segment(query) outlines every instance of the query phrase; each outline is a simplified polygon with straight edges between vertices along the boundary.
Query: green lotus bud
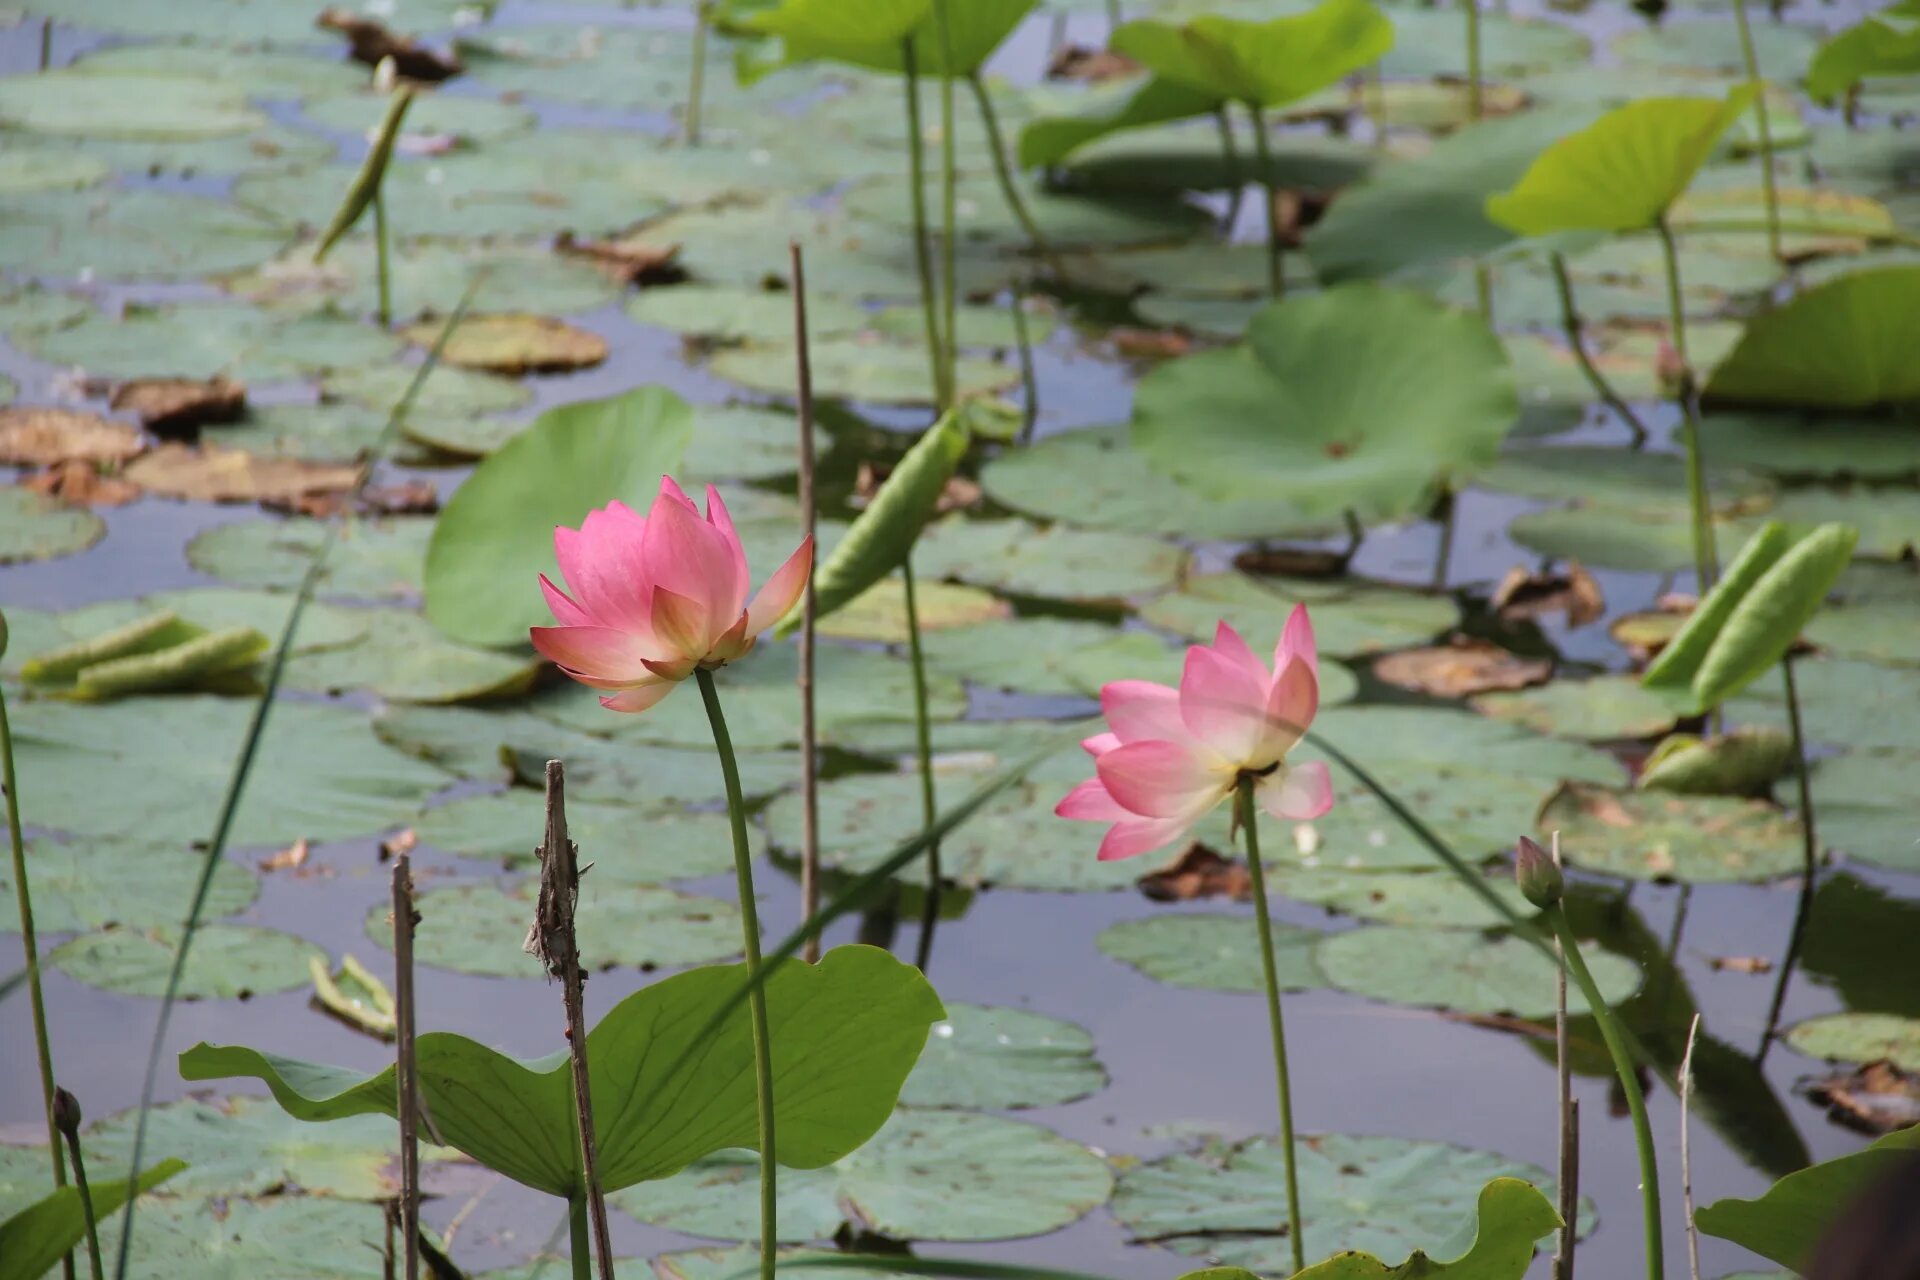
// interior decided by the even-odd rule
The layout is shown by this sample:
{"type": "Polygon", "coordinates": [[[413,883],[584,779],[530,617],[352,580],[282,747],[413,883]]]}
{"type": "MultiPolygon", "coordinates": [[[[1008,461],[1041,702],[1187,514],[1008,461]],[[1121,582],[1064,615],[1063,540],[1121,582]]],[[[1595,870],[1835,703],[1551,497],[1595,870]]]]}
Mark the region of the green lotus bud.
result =
{"type": "Polygon", "coordinates": [[[1561,900],[1564,890],[1564,879],[1561,871],[1552,858],[1538,843],[1524,836],[1519,839],[1516,851],[1516,881],[1523,896],[1535,906],[1544,909],[1554,906],[1561,900]]]}

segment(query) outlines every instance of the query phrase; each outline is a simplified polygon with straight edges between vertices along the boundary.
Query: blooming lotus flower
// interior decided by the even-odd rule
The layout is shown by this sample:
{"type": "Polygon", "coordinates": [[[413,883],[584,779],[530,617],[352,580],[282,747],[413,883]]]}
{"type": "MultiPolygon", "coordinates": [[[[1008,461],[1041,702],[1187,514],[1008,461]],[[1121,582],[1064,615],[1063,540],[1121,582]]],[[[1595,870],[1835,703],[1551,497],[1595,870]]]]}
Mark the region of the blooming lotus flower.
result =
{"type": "Polygon", "coordinates": [[[1181,838],[1248,774],[1256,780],[1255,800],[1270,815],[1293,821],[1313,820],[1330,811],[1333,801],[1328,767],[1319,761],[1289,767],[1284,758],[1313,720],[1318,702],[1317,653],[1307,609],[1297,605],[1282,631],[1271,672],[1234,629],[1220,621],[1213,645],[1189,647],[1179,689],[1137,679],[1108,683],[1100,696],[1109,731],[1086,739],[1082,745],[1094,758],[1098,776],[1076,786],[1056,807],[1058,817],[1111,823],[1100,847],[1100,860],[1126,858],[1166,846],[1181,838]]]}
{"type": "Polygon", "coordinates": [[[807,587],[814,544],[809,536],[749,601],[750,578],[744,549],[719,493],[709,485],[705,517],[672,479],[663,477],[660,492],[646,517],[618,501],[588,513],[580,529],[555,528],[555,554],[570,596],[541,574],[540,585],[559,626],[530,628],[531,644],[575,680],[606,692],[601,703],[614,711],[639,712],[655,705],[698,668],[715,669],[748,653],[761,632],[788,613],[807,587]]]}

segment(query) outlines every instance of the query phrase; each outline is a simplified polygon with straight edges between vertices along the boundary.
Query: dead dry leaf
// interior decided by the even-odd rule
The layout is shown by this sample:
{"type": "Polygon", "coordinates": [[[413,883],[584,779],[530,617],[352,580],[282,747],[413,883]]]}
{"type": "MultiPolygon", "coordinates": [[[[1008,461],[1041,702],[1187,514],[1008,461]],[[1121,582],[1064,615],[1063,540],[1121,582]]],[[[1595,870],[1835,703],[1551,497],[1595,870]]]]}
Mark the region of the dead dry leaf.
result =
{"type": "Polygon", "coordinates": [[[417,514],[433,514],[439,510],[437,487],[432,480],[412,479],[395,485],[367,487],[356,495],[340,490],[297,495],[289,500],[271,499],[262,502],[269,509],[318,518],[328,518],[345,513],[350,509],[357,515],[376,517],[417,514]]]}
{"type": "Polygon", "coordinates": [[[1829,1120],[1861,1132],[1877,1135],[1901,1129],[1920,1122],[1920,1074],[1905,1072],[1890,1062],[1881,1060],[1865,1064],[1856,1071],[1812,1080],[1803,1087],[1808,1097],[1827,1106],[1829,1120]]]}
{"type": "Polygon", "coordinates": [[[51,466],[62,463],[118,464],[134,457],[146,447],[139,431],[132,426],[83,411],[49,407],[11,407],[0,409],[0,463],[11,465],[51,466]]]}
{"type": "Polygon", "coordinates": [[[21,479],[20,486],[68,503],[85,506],[118,506],[127,504],[140,496],[140,488],[118,475],[101,470],[91,463],[77,460],[58,463],[21,479]]]}
{"type": "Polygon", "coordinates": [[[1522,565],[1511,568],[1495,589],[1490,604],[1502,619],[1510,622],[1541,617],[1548,614],[1563,613],[1570,628],[1579,628],[1598,620],[1606,611],[1605,599],[1597,580],[1576,561],[1568,561],[1565,573],[1529,573],[1522,565]]]}
{"type": "Polygon", "coordinates": [[[1168,902],[1228,898],[1239,901],[1250,900],[1252,891],[1249,870],[1244,864],[1224,857],[1196,841],[1171,862],[1140,877],[1135,883],[1146,897],[1155,901],[1168,902]]]}
{"type": "Polygon", "coordinates": [[[1715,971],[1760,975],[1770,973],[1774,967],[1773,961],[1769,958],[1757,956],[1711,956],[1706,959],[1709,967],[1715,971]]]}
{"type": "Polygon", "coordinates": [[[352,59],[374,68],[387,58],[393,58],[397,75],[411,80],[436,83],[460,74],[465,69],[458,58],[442,54],[408,37],[397,35],[378,21],[341,8],[327,8],[316,18],[316,27],[341,33],[349,40],[352,59]]]}
{"type": "Polygon", "coordinates": [[[268,872],[301,868],[308,860],[310,853],[310,843],[304,836],[287,848],[279,851],[259,861],[258,866],[261,871],[268,872]]]}
{"type": "Polygon", "coordinates": [[[1186,355],[1192,350],[1194,343],[1191,336],[1179,330],[1121,326],[1110,330],[1108,334],[1117,354],[1126,359],[1166,359],[1186,355]]]}
{"type": "Polygon", "coordinates": [[[132,413],[150,430],[164,434],[188,433],[202,426],[236,422],[246,413],[246,390],[244,385],[220,375],[209,379],[159,378],[130,380],[116,385],[110,403],[113,410],[132,413]]]}
{"type": "MultiPolygon", "coordinates": [[[[556,318],[525,313],[500,313],[468,317],[447,340],[441,358],[449,364],[509,375],[569,371],[600,365],[608,356],[608,344],[600,336],[556,318]]],[[[411,325],[401,331],[406,340],[422,347],[430,347],[439,340],[445,325],[435,318],[411,325]]]]}
{"type": "Polygon", "coordinates": [[[633,240],[584,240],[575,238],[571,232],[564,232],[556,238],[554,247],[557,252],[586,259],[612,278],[622,284],[651,285],[678,283],[686,279],[686,273],[676,264],[681,245],[655,245],[633,240]]]}
{"type": "Polygon", "coordinates": [[[1046,69],[1046,79],[1097,83],[1138,75],[1143,69],[1141,64],[1117,52],[1075,44],[1064,44],[1054,51],[1046,69]]]}
{"type": "Polygon", "coordinates": [[[1344,552],[1311,548],[1267,547],[1254,546],[1243,550],[1234,557],[1234,565],[1243,572],[1256,576],[1277,576],[1325,578],[1338,577],[1345,572],[1349,558],[1344,552]]]}
{"type": "Polygon", "coordinates": [[[1446,699],[1499,690],[1515,690],[1546,682],[1552,676],[1552,660],[1523,657],[1483,640],[1461,638],[1449,644],[1401,651],[1381,657],[1374,665],[1374,675],[1387,682],[1412,691],[1446,699]]]}
{"type": "Polygon", "coordinates": [[[403,829],[381,842],[379,849],[379,861],[385,862],[395,857],[411,853],[417,845],[418,841],[415,830],[409,827],[403,829]]]}
{"type": "Polygon", "coordinates": [[[126,468],[125,478],[147,492],[186,500],[216,502],[291,502],[302,495],[351,490],[359,481],[360,468],[353,464],[322,464],[286,458],[264,458],[236,449],[167,443],[141,456],[126,468]]]}

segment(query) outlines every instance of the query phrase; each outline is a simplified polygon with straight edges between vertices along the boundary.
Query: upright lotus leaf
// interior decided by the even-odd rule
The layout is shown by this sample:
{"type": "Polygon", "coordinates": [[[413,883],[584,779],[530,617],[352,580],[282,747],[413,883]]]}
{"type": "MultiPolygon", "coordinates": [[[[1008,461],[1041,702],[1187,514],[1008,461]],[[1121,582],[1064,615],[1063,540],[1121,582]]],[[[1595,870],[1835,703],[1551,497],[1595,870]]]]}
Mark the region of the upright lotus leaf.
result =
{"type": "Polygon", "coordinates": [[[1879,76],[1901,76],[1920,72],[1920,26],[1913,21],[1920,18],[1920,4],[1905,0],[1831,37],[1817,50],[1804,78],[1809,95],[1825,102],[1848,92],[1864,78],[1879,76]]]}
{"type": "Polygon", "coordinates": [[[588,512],[617,499],[644,507],[656,492],[662,475],[675,470],[694,432],[693,412],[684,400],[665,388],[650,385],[614,397],[560,406],[543,413],[532,426],[483,461],[446,504],[433,530],[425,558],[425,610],[429,619],[452,639],[485,647],[524,644],[528,628],[548,622],[548,611],[537,588],[537,574],[559,575],[552,545],[555,526],[578,526],[588,512]]]}
{"type": "Polygon", "coordinates": [[[392,97],[372,145],[343,202],[322,236],[313,256],[315,264],[322,262],[329,251],[355,224],[377,197],[414,92],[410,86],[403,86],[392,97]]]}
{"type": "Polygon", "coordinates": [[[1850,272],[1805,290],[1783,305],[1750,319],[1735,346],[1709,375],[1704,394],[1709,401],[1790,405],[1824,409],[1847,409],[1920,403],[1920,362],[1913,355],[1920,347],[1920,266],[1908,265],[1850,272]]]}
{"type": "Polygon", "coordinates": [[[1297,101],[1331,85],[1383,56],[1393,45],[1393,24],[1367,0],[1326,0],[1306,13],[1259,21],[1207,14],[1180,24],[1149,18],[1126,23],[1112,33],[1111,50],[1142,64],[1161,79],[1215,96],[1215,101],[1234,101],[1271,108],[1297,101]]]}
{"type": "MultiPolygon", "coordinates": [[[[85,1212],[78,1188],[66,1185],[0,1222],[0,1280],[39,1280],[85,1239],[85,1212]]],[[[92,1210],[96,1221],[105,1221],[118,1211],[127,1199],[127,1178],[109,1175],[96,1168],[91,1183],[92,1210]]],[[[141,1194],[151,1190],[187,1167],[183,1162],[169,1157],[142,1171],[136,1183],[141,1194]]]]}
{"type": "Polygon", "coordinates": [[[1217,93],[1154,76],[1142,85],[1118,106],[1104,113],[1041,118],[1024,126],[1018,142],[1018,158],[1022,167],[1035,168],[1056,165],[1079,148],[1110,134],[1200,116],[1216,108],[1221,101],[1217,93]]]}
{"type": "MultiPolygon", "coordinates": [[[[967,77],[978,72],[1004,41],[1037,6],[1039,0],[946,0],[944,39],[936,18],[933,0],[787,0],[773,7],[741,15],[734,25],[746,33],[781,36],[785,65],[822,59],[884,72],[903,72],[905,65],[903,41],[912,38],[916,71],[937,76],[948,72],[947,49],[951,49],[951,74],[967,77]]],[[[755,66],[758,75],[770,68],[755,66]]]]}
{"type": "Polygon", "coordinates": [[[1408,291],[1355,283],[1273,304],[1254,316],[1244,344],[1170,361],[1142,379],[1134,403],[1132,441],[1152,466],[1220,499],[1256,498],[1285,504],[1313,517],[1354,513],[1367,522],[1426,515],[1436,495],[1457,485],[1476,468],[1492,461],[1520,410],[1505,354],[1483,318],[1408,291]]]}
{"type": "Polygon", "coordinates": [[[1700,1232],[1734,1242],[1781,1265],[1798,1270],[1804,1268],[1813,1249],[1843,1211],[1882,1178],[1914,1158],[1911,1152],[1920,1147],[1920,1127],[1898,1130],[1862,1150],[1786,1175],[1755,1200],[1727,1198],[1698,1209],[1695,1221],[1700,1232]]]}
{"type": "MultiPolygon", "coordinates": [[[[970,411],[963,405],[947,412],[917,440],[815,573],[814,590],[817,615],[824,616],[854,600],[904,563],[966,451],[971,437],[970,411]]],[[[782,625],[781,634],[791,631],[797,624],[797,614],[782,625]]]]}
{"type": "MultiPolygon", "coordinates": [[[[748,1018],[742,1005],[698,1048],[693,1039],[713,1010],[739,987],[748,970],[734,964],[692,970],[644,988],[615,1005],[588,1036],[601,1186],[607,1192],[672,1174],[705,1155],[755,1145],[757,1128],[748,1018]]],[[[795,1168],[821,1168],[854,1150],[882,1126],[943,1007],[920,972],[876,948],[849,945],[830,952],[819,965],[782,961],[765,985],[771,1032],[779,1160],[795,1168]]],[[[564,1198],[582,1190],[569,1063],[564,1052],[530,1062],[510,1058],[462,1036],[436,1032],[418,1037],[418,1071],[426,1105],[446,1143],[522,1184],[564,1198]]],[[[396,1114],[393,1068],[372,1075],[262,1053],[251,1048],[202,1044],[181,1055],[181,1073],[189,1081],[251,1076],[264,1080],[282,1107],[301,1120],[322,1121],[363,1114],[396,1114]]]]}
{"type": "Polygon", "coordinates": [[[1536,1242],[1563,1223],[1552,1203],[1534,1185],[1516,1178],[1503,1177],[1490,1180],[1480,1191],[1475,1221],[1462,1224],[1461,1231],[1450,1241],[1429,1251],[1417,1250],[1396,1267],[1359,1250],[1341,1253],[1299,1273],[1295,1280],[1415,1280],[1444,1275],[1453,1280],[1521,1280],[1533,1261],[1536,1242]]]}
{"type": "Polygon", "coordinates": [[[1698,710],[1719,706],[1781,660],[1817,611],[1849,563],[1859,535],[1853,527],[1827,523],[1795,541],[1778,522],[1768,522],[1754,536],[1642,680],[1650,688],[1686,689],[1698,710]]]}
{"type": "Polygon", "coordinates": [[[1634,102],[1607,113],[1591,125],[1550,145],[1512,189],[1488,198],[1485,209],[1492,220],[1526,236],[1581,230],[1613,232],[1650,229],[1682,194],[1723,135],[1751,106],[1757,90],[1748,83],[1732,88],[1724,101],[1695,97],[1658,97],[1634,102]]]}

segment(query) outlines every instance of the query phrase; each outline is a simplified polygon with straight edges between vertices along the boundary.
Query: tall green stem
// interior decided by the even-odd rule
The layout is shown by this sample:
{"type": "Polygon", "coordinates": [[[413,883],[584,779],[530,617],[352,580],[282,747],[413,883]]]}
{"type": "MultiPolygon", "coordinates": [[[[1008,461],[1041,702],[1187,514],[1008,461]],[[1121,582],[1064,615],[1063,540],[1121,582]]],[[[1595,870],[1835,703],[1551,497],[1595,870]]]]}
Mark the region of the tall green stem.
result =
{"type": "Polygon", "coordinates": [[[1717,553],[1703,459],[1698,436],[1698,419],[1693,374],[1687,351],[1684,307],[1675,239],[1664,216],[1655,223],[1662,244],[1669,308],[1672,345],[1679,362],[1679,382],[1676,397],[1682,416],[1682,434],[1693,529],[1694,558],[1699,590],[1703,594],[1713,586],[1718,574],[1717,553]]]}
{"type": "MultiPolygon", "coordinates": [[[[928,690],[917,610],[915,578],[910,555],[902,565],[906,622],[914,697],[917,768],[919,775],[924,829],[930,832],[937,818],[937,803],[932,763],[928,690]]],[[[941,903],[942,873],[938,840],[929,840],[926,862],[927,875],[916,964],[924,972],[928,966],[941,903]]]]}
{"type": "MultiPolygon", "coordinates": [[[[738,897],[743,926],[743,941],[750,979],[757,979],[762,965],[758,922],[744,800],[735,755],[712,674],[702,667],[695,671],[722,767],[732,833],[738,897]]],[[[775,1126],[769,1031],[763,986],[755,985],[749,1001],[756,1076],[760,1164],[761,1236],[760,1280],[773,1280],[777,1242],[775,1126]]]]}
{"type": "Polygon", "coordinates": [[[1260,171],[1259,180],[1263,192],[1266,217],[1270,295],[1276,299],[1284,296],[1283,249],[1274,172],[1264,113],[1258,104],[1249,102],[1247,108],[1253,124],[1256,158],[1260,171]]]}
{"type": "Polygon", "coordinates": [[[957,195],[956,119],[953,62],[948,0],[933,0],[932,12],[941,51],[942,277],[947,398],[939,406],[943,411],[951,406],[957,393],[957,261],[956,257],[957,195]]]}
{"type": "Polygon", "coordinates": [[[1462,0],[1465,22],[1468,105],[1469,119],[1477,122],[1483,113],[1483,74],[1481,26],[1478,0],[1462,0]]]}
{"type": "MultiPolygon", "coordinates": [[[[54,1113],[55,1082],[25,852],[13,748],[4,692],[0,692],[0,782],[4,787],[6,819],[10,844],[12,877],[17,903],[43,1105],[55,1188],[67,1185],[66,1166],[54,1113]]],[[[69,1253],[64,1263],[67,1276],[72,1274],[72,1259],[69,1253]]],[[[4,622],[0,620],[0,637],[4,637],[4,622]]],[[[0,652],[5,650],[4,638],[0,638],[0,652]]]]}
{"type": "Polygon", "coordinates": [[[1770,116],[1765,96],[1766,85],[1760,74],[1757,56],[1744,0],[1733,0],[1740,40],[1745,73],[1748,81],[1758,86],[1754,107],[1759,136],[1763,189],[1766,207],[1769,252],[1777,260],[1782,257],[1780,219],[1770,116]]]}
{"type": "Polygon", "coordinates": [[[1022,423],[1019,438],[1021,444],[1031,444],[1037,425],[1039,406],[1037,372],[1030,333],[1021,290],[1018,286],[1012,291],[1011,311],[1022,383],[1022,423]]]}
{"type": "Polygon", "coordinates": [[[1238,799],[1241,822],[1244,830],[1252,896],[1254,902],[1268,1008],[1283,1149],[1292,1267],[1295,1272],[1304,1270],[1304,1248],[1287,1055],[1269,907],[1259,849],[1253,775],[1242,773],[1238,781],[1238,799]]]}
{"type": "Polygon", "coordinates": [[[1225,220],[1225,229],[1229,237],[1237,221],[1243,203],[1245,176],[1233,130],[1233,126],[1226,105],[1222,104],[1213,111],[1218,130],[1227,186],[1231,194],[1225,220]]]}
{"type": "Polygon", "coordinates": [[[928,243],[930,233],[925,191],[924,137],[921,113],[916,51],[910,36],[902,42],[910,175],[910,205],[912,214],[915,264],[919,280],[926,340],[936,402],[943,406],[951,401],[939,316],[939,304],[928,243]]]}
{"type": "Polygon", "coordinates": [[[698,0],[696,7],[696,22],[692,42],[688,100],[684,122],[684,140],[689,147],[700,145],[707,41],[710,17],[708,0],[698,0]]]}
{"type": "Polygon", "coordinates": [[[70,1149],[75,1185],[80,1200],[92,1280],[104,1280],[102,1261],[97,1229],[97,1219],[85,1168],[83,1152],[78,1131],[78,1120],[74,1119],[65,1134],[70,1149]]]}
{"type": "Polygon", "coordinates": [[[382,183],[376,187],[373,199],[374,225],[376,244],[377,300],[377,319],[382,328],[390,328],[393,314],[390,272],[390,243],[382,183]]]}
{"type": "Polygon", "coordinates": [[[1788,653],[1781,661],[1789,723],[1795,754],[1795,767],[1799,808],[1803,833],[1803,875],[1810,884],[1818,861],[1818,841],[1802,717],[1793,667],[1793,657],[1788,653]]]}
{"type": "Polygon", "coordinates": [[[1586,350],[1582,320],[1576,309],[1572,286],[1564,256],[1554,251],[1549,258],[1559,300],[1562,327],[1576,361],[1590,385],[1603,403],[1620,417],[1630,430],[1636,445],[1643,443],[1649,435],[1644,423],[1601,373],[1586,350]]]}
{"type": "Polygon", "coordinates": [[[1036,254],[1051,257],[1051,250],[1021,195],[1006,147],[1003,132],[989,92],[980,73],[976,70],[968,74],[968,81],[977,103],[988,141],[997,179],[1009,208],[1021,226],[1036,254]]]}
{"type": "Polygon", "coordinates": [[[570,1257],[572,1280],[592,1280],[590,1238],[586,1200],[584,1195],[576,1195],[569,1200],[568,1221],[570,1244],[570,1257]]]}
{"type": "Polygon", "coordinates": [[[1598,1025],[1624,1095],[1634,1129],[1640,1166],[1645,1238],[1647,1280],[1663,1280],[1664,1258],[1657,1162],[1644,1099],[1633,1058],[1617,1019],[1591,975],[1561,904],[1556,903],[1545,912],[1562,949],[1566,967],[1580,989],[1598,1025]]]}

